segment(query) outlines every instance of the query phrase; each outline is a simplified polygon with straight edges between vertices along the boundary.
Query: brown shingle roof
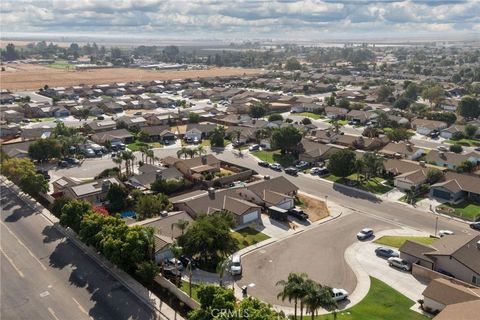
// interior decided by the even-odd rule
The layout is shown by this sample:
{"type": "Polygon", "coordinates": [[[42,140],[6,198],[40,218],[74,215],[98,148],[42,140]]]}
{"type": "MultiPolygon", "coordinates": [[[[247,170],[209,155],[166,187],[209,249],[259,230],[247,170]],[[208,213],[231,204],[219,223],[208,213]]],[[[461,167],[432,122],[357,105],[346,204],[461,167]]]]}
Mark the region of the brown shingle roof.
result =
{"type": "Polygon", "coordinates": [[[437,320],[450,320],[454,319],[471,320],[477,320],[479,316],[480,308],[480,300],[474,300],[470,301],[452,304],[446,306],[434,319],[437,320]]]}
{"type": "Polygon", "coordinates": [[[460,284],[459,282],[452,279],[437,278],[431,281],[430,283],[422,293],[424,297],[427,297],[442,304],[447,305],[469,301],[478,300],[480,299],[480,288],[472,286],[465,286],[460,284]]]}

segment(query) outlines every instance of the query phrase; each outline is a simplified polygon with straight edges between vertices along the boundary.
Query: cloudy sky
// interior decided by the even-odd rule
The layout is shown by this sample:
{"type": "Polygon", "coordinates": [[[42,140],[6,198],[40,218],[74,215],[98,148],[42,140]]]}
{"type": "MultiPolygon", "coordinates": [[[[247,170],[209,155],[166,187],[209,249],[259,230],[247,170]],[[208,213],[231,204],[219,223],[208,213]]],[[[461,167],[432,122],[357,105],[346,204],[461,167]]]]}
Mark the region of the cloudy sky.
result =
{"type": "Polygon", "coordinates": [[[361,0],[316,0],[294,1],[287,0],[269,1],[245,0],[89,0],[1,0],[1,28],[3,33],[38,33],[95,34],[139,36],[143,34],[164,37],[180,36],[192,39],[198,37],[255,39],[260,38],[291,39],[310,39],[340,37],[400,37],[422,35],[440,36],[445,35],[463,35],[480,33],[480,0],[385,0],[381,1],[361,0]]]}

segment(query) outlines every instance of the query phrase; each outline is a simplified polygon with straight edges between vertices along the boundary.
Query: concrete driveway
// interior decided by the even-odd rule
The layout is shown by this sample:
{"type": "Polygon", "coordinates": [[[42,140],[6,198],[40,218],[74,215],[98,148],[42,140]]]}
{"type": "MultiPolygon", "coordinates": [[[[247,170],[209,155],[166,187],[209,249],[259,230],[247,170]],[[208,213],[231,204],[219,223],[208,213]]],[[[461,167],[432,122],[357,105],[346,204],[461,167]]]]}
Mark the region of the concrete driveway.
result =
{"type": "MultiPolygon", "coordinates": [[[[374,251],[377,247],[381,246],[386,247],[383,245],[379,245],[372,242],[365,243],[355,243],[349,248],[347,250],[345,254],[351,257],[346,257],[350,264],[354,265],[356,269],[357,277],[361,279],[364,278],[357,273],[365,273],[382,281],[409,298],[415,302],[423,296],[421,294],[428,283],[426,279],[416,278],[409,272],[404,271],[394,267],[389,266],[386,258],[381,257],[377,257],[374,251]]],[[[396,230],[389,231],[385,234],[394,235],[402,235],[396,230]]],[[[403,232],[403,234],[425,236],[425,234],[420,234],[409,232],[403,232]]],[[[391,248],[397,251],[399,250],[395,248],[391,248]]]]}
{"type": "Polygon", "coordinates": [[[305,230],[292,236],[242,256],[243,276],[237,282],[238,286],[250,285],[249,294],[271,304],[283,306],[292,306],[288,301],[282,302],[276,298],[279,289],[275,284],[280,280],[286,279],[290,272],[306,272],[310,278],[322,284],[345,289],[351,293],[356,287],[356,277],[344,258],[344,252],[351,244],[357,242],[356,233],[364,227],[370,227],[377,231],[388,229],[392,229],[393,225],[383,221],[360,214],[348,214],[336,219],[305,230]]]}

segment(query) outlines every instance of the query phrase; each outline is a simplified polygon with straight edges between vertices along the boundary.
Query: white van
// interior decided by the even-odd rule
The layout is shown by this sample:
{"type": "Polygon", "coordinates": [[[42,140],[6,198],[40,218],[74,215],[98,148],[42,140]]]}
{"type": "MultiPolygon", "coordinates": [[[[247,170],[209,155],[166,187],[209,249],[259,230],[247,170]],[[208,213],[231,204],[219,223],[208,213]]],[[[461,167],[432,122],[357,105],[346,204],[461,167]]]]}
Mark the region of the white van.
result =
{"type": "Polygon", "coordinates": [[[230,267],[230,274],[233,275],[240,275],[242,274],[241,257],[238,255],[236,255],[232,257],[232,259],[230,267]]]}

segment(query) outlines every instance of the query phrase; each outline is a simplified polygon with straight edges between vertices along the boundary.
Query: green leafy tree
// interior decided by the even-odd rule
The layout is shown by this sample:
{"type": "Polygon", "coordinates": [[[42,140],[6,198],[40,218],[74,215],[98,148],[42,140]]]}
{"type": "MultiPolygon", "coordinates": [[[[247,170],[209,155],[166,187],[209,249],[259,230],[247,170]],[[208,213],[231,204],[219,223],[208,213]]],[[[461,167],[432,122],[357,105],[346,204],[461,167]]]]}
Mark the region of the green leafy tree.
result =
{"type": "Polygon", "coordinates": [[[153,261],[144,261],[140,263],[139,264],[137,269],[135,272],[138,277],[142,282],[147,284],[151,283],[158,274],[159,274],[160,270],[156,263],[153,261]]]}
{"type": "Polygon", "coordinates": [[[344,178],[352,174],[355,170],[356,155],[353,151],[346,149],[338,151],[330,156],[328,165],[328,169],[333,175],[344,178]]]}
{"type": "Polygon", "coordinates": [[[42,161],[49,160],[53,158],[59,158],[61,155],[61,146],[57,139],[49,138],[45,139],[41,139],[36,141],[29,145],[28,152],[30,157],[35,160],[42,161]]]}
{"type": "Polygon", "coordinates": [[[467,160],[463,162],[456,168],[456,170],[457,172],[462,173],[470,173],[474,171],[476,166],[475,164],[467,160]]]}
{"type": "Polygon", "coordinates": [[[413,133],[404,128],[393,128],[393,129],[387,132],[387,135],[390,140],[395,141],[409,140],[412,135],[413,137],[413,133]]]}
{"type": "Polygon", "coordinates": [[[344,98],[342,98],[338,103],[338,107],[345,108],[345,109],[349,109],[350,105],[350,101],[348,99],[344,98]]]}
{"type": "Polygon", "coordinates": [[[229,319],[228,311],[233,312],[235,309],[236,299],[233,290],[213,285],[199,285],[197,294],[201,308],[191,311],[188,316],[189,320],[206,320],[218,318],[219,319],[229,319]]]}
{"type": "Polygon", "coordinates": [[[212,147],[222,148],[224,147],[225,127],[221,126],[217,126],[212,133],[210,137],[210,143],[212,147]]]}
{"type": "Polygon", "coordinates": [[[60,198],[55,199],[53,203],[50,208],[50,212],[55,216],[58,218],[61,216],[63,206],[73,200],[64,197],[60,197],[60,198]]]}
{"type": "Polygon", "coordinates": [[[288,125],[289,126],[282,127],[274,130],[272,134],[271,140],[271,144],[274,149],[280,149],[282,154],[289,153],[293,151],[295,147],[299,144],[302,138],[302,134],[294,126],[288,125]]]}
{"type": "Polygon", "coordinates": [[[115,183],[110,186],[106,196],[106,200],[109,202],[108,207],[111,212],[119,212],[126,209],[128,205],[127,199],[128,195],[128,193],[127,189],[123,186],[116,183],[115,183]]]}
{"type": "Polygon", "coordinates": [[[434,184],[442,180],[444,176],[443,177],[443,172],[437,169],[432,169],[427,172],[427,182],[430,184],[434,184]]]}
{"type": "Polygon", "coordinates": [[[238,245],[236,239],[231,236],[230,228],[235,224],[232,216],[227,212],[218,212],[216,213],[199,217],[195,222],[191,223],[185,233],[177,239],[179,244],[183,249],[184,253],[193,257],[198,257],[202,263],[210,265],[215,268],[219,262],[236,250],[238,245]]]}
{"type": "Polygon", "coordinates": [[[312,123],[311,119],[306,117],[307,118],[303,118],[301,121],[301,122],[303,125],[307,125],[312,124],[312,123]]]}
{"type": "Polygon", "coordinates": [[[379,89],[377,95],[377,102],[383,102],[387,100],[392,94],[392,90],[389,86],[385,85],[382,85],[379,89]]]}
{"type": "Polygon", "coordinates": [[[20,189],[34,197],[41,193],[47,193],[49,189],[48,183],[42,174],[37,174],[35,166],[31,160],[26,158],[8,158],[2,157],[1,168],[1,173],[14,183],[18,185],[20,189]]]}
{"type": "Polygon", "coordinates": [[[137,202],[135,206],[135,210],[140,220],[153,217],[159,215],[162,211],[166,210],[170,210],[172,208],[172,204],[169,202],[168,197],[163,194],[151,195],[153,194],[147,194],[140,197],[137,202]]]}
{"type": "Polygon", "coordinates": [[[268,117],[268,121],[272,122],[275,121],[283,121],[283,116],[280,114],[272,114],[268,117]]]}
{"type": "Polygon", "coordinates": [[[459,105],[459,114],[466,118],[478,118],[480,115],[480,106],[479,102],[476,98],[469,96],[465,96],[460,100],[459,105]]]}
{"type": "Polygon", "coordinates": [[[249,297],[242,300],[238,306],[238,310],[240,315],[248,315],[248,319],[255,320],[286,320],[287,318],[274,310],[271,305],[265,303],[253,297],[249,297]]]}
{"type": "Polygon", "coordinates": [[[87,202],[82,200],[73,200],[65,204],[62,208],[62,212],[60,216],[60,223],[62,226],[69,227],[73,230],[78,233],[80,230],[80,225],[82,220],[85,215],[91,213],[92,209],[91,205],[87,202]]]}
{"type": "Polygon", "coordinates": [[[410,103],[410,102],[407,98],[401,97],[400,98],[396,100],[393,106],[395,108],[403,110],[409,107],[410,103]]]}
{"type": "Polygon", "coordinates": [[[323,308],[327,310],[331,310],[337,307],[337,303],[333,300],[331,288],[323,286],[313,280],[307,279],[304,285],[306,289],[306,294],[302,299],[303,303],[306,307],[307,311],[310,312],[312,320],[315,320],[315,315],[319,308],[323,308]]]}
{"type": "Polygon", "coordinates": [[[419,92],[420,92],[419,88],[417,84],[413,82],[410,82],[407,86],[404,93],[405,97],[406,98],[413,102],[414,102],[417,100],[419,92]]]}
{"type": "Polygon", "coordinates": [[[198,123],[200,120],[200,115],[196,114],[198,113],[190,112],[188,118],[190,123],[198,123]]]}
{"type": "Polygon", "coordinates": [[[478,127],[474,125],[470,124],[467,124],[465,127],[465,135],[470,138],[475,136],[477,131],[478,131],[478,127]]]}
{"type": "Polygon", "coordinates": [[[440,103],[444,98],[444,89],[439,85],[433,85],[425,88],[422,92],[422,98],[429,101],[431,106],[433,105],[438,106],[440,103]]]}
{"type": "Polygon", "coordinates": [[[455,153],[459,153],[463,152],[463,148],[462,146],[458,144],[453,144],[455,145],[451,145],[449,149],[450,151],[455,153]]]}
{"type": "Polygon", "coordinates": [[[363,157],[362,160],[364,164],[364,169],[365,179],[368,180],[372,177],[377,175],[384,167],[383,162],[383,158],[379,155],[377,153],[371,152],[366,152],[363,157]]]}
{"type": "Polygon", "coordinates": [[[250,106],[249,114],[252,118],[257,119],[264,117],[267,114],[268,110],[268,105],[264,103],[260,102],[256,102],[250,106]]]}
{"type": "Polygon", "coordinates": [[[25,192],[30,195],[35,197],[41,193],[45,194],[46,193],[48,192],[49,188],[48,181],[46,181],[46,180],[42,174],[35,174],[31,176],[22,176],[20,179],[19,187],[25,192]]]}
{"type": "Polygon", "coordinates": [[[286,70],[301,70],[302,67],[300,63],[296,58],[292,57],[293,58],[289,58],[286,62],[285,67],[286,70]]]}

